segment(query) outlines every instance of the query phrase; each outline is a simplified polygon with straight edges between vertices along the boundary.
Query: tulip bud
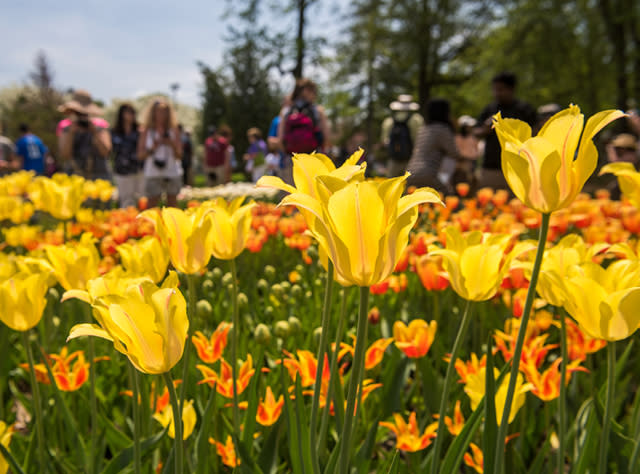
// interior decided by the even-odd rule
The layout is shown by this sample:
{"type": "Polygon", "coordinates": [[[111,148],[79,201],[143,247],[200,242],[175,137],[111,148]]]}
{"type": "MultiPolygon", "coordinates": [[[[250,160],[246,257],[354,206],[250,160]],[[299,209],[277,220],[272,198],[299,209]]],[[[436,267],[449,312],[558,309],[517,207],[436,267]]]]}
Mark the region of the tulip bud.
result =
{"type": "Polygon", "coordinates": [[[58,290],[54,287],[53,287],[48,290],[48,296],[54,301],[59,301],[60,299],[60,294],[58,290]]]}
{"type": "Polygon", "coordinates": [[[315,260],[313,261],[317,260],[318,256],[318,252],[316,247],[314,246],[312,246],[307,249],[307,253],[310,259],[315,260]]]}
{"type": "Polygon", "coordinates": [[[237,299],[238,307],[241,309],[245,308],[248,304],[248,298],[246,294],[242,292],[240,292],[237,297],[237,299]]]}
{"type": "Polygon", "coordinates": [[[290,331],[293,335],[302,331],[302,325],[300,321],[297,317],[293,316],[288,317],[288,322],[290,327],[290,331]]]}
{"type": "Polygon", "coordinates": [[[232,294],[234,290],[234,285],[230,283],[231,284],[226,285],[226,289],[229,294],[232,294]]]}
{"type": "Polygon", "coordinates": [[[271,340],[271,331],[265,324],[261,323],[256,326],[254,333],[254,337],[257,343],[265,345],[269,344],[271,340]]]}
{"type": "Polygon", "coordinates": [[[371,309],[368,314],[368,320],[370,324],[375,325],[379,323],[380,319],[380,312],[377,306],[372,308],[371,309]]]}
{"type": "Polygon", "coordinates": [[[264,315],[269,318],[273,318],[275,311],[273,307],[269,305],[265,308],[264,315]]]}
{"type": "Polygon", "coordinates": [[[319,345],[321,335],[322,331],[322,327],[317,327],[313,332],[313,342],[315,346],[319,345]]]}
{"type": "Polygon", "coordinates": [[[322,279],[318,278],[317,277],[314,281],[314,285],[318,287],[322,287],[323,284],[322,279]]]}
{"type": "Polygon", "coordinates": [[[223,275],[222,271],[219,267],[215,267],[211,272],[211,276],[214,283],[220,281],[223,275]]]}
{"type": "Polygon", "coordinates": [[[302,275],[305,271],[305,267],[302,265],[301,264],[297,264],[295,268],[295,271],[302,275]]]}
{"type": "Polygon", "coordinates": [[[222,284],[226,286],[234,284],[233,283],[233,278],[231,273],[230,272],[226,272],[222,278],[222,284]]]}
{"type": "Polygon", "coordinates": [[[209,279],[205,279],[202,284],[202,289],[204,293],[212,293],[214,290],[215,286],[213,281],[209,279]]]}
{"type": "Polygon", "coordinates": [[[303,291],[300,285],[294,284],[291,289],[291,294],[293,298],[297,299],[301,299],[303,295],[303,291]]]}
{"type": "Polygon", "coordinates": [[[199,319],[205,319],[211,317],[213,313],[213,309],[211,305],[207,300],[202,299],[196,302],[196,317],[199,319]]]}
{"type": "Polygon", "coordinates": [[[264,273],[265,277],[269,280],[273,280],[274,279],[276,274],[276,269],[272,266],[267,264],[264,268],[264,273]]]}
{"type": "Polygon", "coordinates": [[[281,284],[276,283],[271,286],[271,290],[273,294],[276,298],[281,299],[284,293],[283,288],[281,284]]]}
{"type": "Polygon", "coordinates": [[[287,293],[290,291],[291,287],[291,286],[290,282],[286,281],[282,281],[280,284],[280,285],[286,294],[287,293]]]}
{"type": "Polygon", "coordinates": [[[311,299],[313,297],[313,293],[309,290],[308,289],[305,293],[305,299],[311,299]]]}
{"type": "Polygon", "coordinates": [[[287,337],[289,334],[290,329],[289,324],[287,321],[278,321],[275,323],[274,330],[275,336],[283,339],[287,337]]]}

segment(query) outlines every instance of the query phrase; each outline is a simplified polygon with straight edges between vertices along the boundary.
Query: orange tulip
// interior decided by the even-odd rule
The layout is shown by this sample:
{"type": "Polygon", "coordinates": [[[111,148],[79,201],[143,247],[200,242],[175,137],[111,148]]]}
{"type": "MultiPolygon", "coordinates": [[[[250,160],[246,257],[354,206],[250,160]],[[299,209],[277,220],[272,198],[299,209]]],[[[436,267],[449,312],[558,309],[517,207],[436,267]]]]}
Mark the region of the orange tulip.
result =
{"type": "Polygon", "coordinates": [[[427,426],[422,434],[420,434],[416,418],[416,412],[411,412],[408,422],[405,422],[402,416],[396,413],[393,415],[394,419],[394,423],[386,422],[379,422],[379,425],[387,428],[394,432],[396,436],[396,448],[403,451],[414,452],[422,450],[429,446],[436,435],[437,423],[433,423],[427,426]]]}
{"type": "Polygon", "coordinates": [[[447,274],[442,265],[442,257],[437,257],[429,255],[424,255],[419,257],[416,264],[416,271],[424,288],[430,291],[440,291],[446,289],[449,285],[447,274]]]}
{"type": "Polygon", "coordinates": [[[480,359],[478,359],[476,354],[472,352],[471,359],[467,362],[462,361],[464,360],[458,359],[455,362],[454,367],[458,373],[461,378],[460,381],[462,383],[467,383],[467,379],[469,375],[477,374],[481,369],[486,367],[486,354],[480,359]]]}
{"type": "MultiPolygon", "coordinates": [[[[198,384],[207,383],[213,387],[214,383],[219,394],[227,398],[233,398],[233,389],[232,366],[222,358],[219,376],[215,371],[204,365],[198,365],[196,366],[201,372],[204,378],[198,384]]],[[[252,357],[248,353],[247,359],[242,365],[239,371],[236,385],[238,394],[241,394],[247,387],[251,378],[255,372],[252,363],[252,357]]]]}
{"type": "Polygon", "coordinates": [[[227,335],[232,326],[232,324],[225,322],[221,322],[212,334],[209,340],[201,331],[196,331],[192,338],[192,342],[196,348],[198,356],[203,362],[212,364],[221,358],[223,352],[227,344],[227,335]]]}
{"type": "Polygon", "coordinates": [[[256,415],[257,422],[264,426],[271,426],[277,421],[280,416],[284,402],[284,398],[281,394],[277,401],[276,401],[270,386],[267,386],[265,397],[259,404],[256,415]]]}
{"type": "Polygon", "coordinates": [[[393,334],[395,341],[396,347],[405,353],[409,358],[419,358],[425,356],[429,350],[434,340],[437,327],[437,322],[432,320],[430,324],[421,319],[415,319],[410,322],[408,326],[402,321],[395,321],[393,328],[393,334]]]}
{"type": "Polygon", "coordinates": [[[224,465],[234,468],[240,464],[240,459],[237,459],[236,457],[234,445],[232,439],[230,435],[228,435],[225,444],[219,442],[210,437],[208,440],[210,444],[215,444],[217,453],[221,458],[224,465]]]}
{"type": "MultiPolygon", "coordinates": [[[[559,396],[561,376],[559,366],[563,359],[559,358],[554,361],[552,365],[541,374],[533,363],[525,364],[521,365],[521,369],[525,374],[527,381],[533,385],[531,392],[543,401],[550,401],[555,399],[559,396]]],[[[586,368],[579,366],[580,360],[576,360],[567,365],[565,385],[569,383],[572,373],[576,371],[589,372],[586,368]]]]}

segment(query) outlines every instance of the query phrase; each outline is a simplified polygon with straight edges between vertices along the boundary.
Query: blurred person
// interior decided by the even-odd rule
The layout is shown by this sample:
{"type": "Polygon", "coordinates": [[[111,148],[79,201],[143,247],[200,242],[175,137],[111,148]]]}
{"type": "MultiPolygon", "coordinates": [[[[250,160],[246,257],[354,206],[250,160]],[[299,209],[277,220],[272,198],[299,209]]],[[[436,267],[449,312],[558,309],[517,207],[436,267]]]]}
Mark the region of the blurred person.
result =
{"type": "Polygon", "coordinates": [[[638,153],[638,140],[634,135],[627,133],[618,134],[606,147],[608,162],[628,162],[633,164],[637,169],[639,160],[638,153]]]}
{"type": "Polygon", "coordinates": [[[420,128],[411,157],[407,165],[407,169],[411,174],[407,181],[408,185],[432,187],[442,192],[449,192],[451,188],[450,178],[455,169],[455,164],[460,155],[456,147],[454,129],[451,117],[449,100],[434,98],[427,103],[427,114],[425,124],[420,128]]]}
{"type": "Polygon", "coordinates": [[[412,96],[408,94],[400,94],[398,98],[389,105],[392,114],[382,122],[381,142],[388,152],[387,173],[388,177],[402,176],[406,170],[408,162],[411,157],[418,133],[424,122],[423,116],[419,114],[420,105],[413,101],[412,96]]]}
{"type": "Polygon", "coordinates": [[[193,150],[193,146],[191,138],[191,134],[189,130],[184,129],[183,124],[178,124],[178,129],[180,133],[182,145],[182,158],[181,162],[183,171],[183,184],[186,186],[191,185],[192,179],[192,175],[191,171],[192,167],[193,150]]]}
{"type": "Polygon", "coordinates": [[[134,107],[128,103],[124,103],[119,106],[115,125],[111,131],[114,169],[114,180],[118,189],[119,203],[121,207],[135,206],[143,193],[144,179],[142,168],[143,163],[138,159],[137,151],[140,134],[134,107]]]}
{"type": "Polygon", "coordinates": [[[0,175],[10,173],[19,169],[19,165],[16,159],[16,149],[14,144],[12,140],[2,134],[2,130],[0,128],[0,175]]]}
{"type": "Polygon", "coordinates": [[[537,135],[544,125],[552,116],[561,111],[560,105],[554,103],[550,103],[541,106],[537,108],[536,115],[537,115],[535,127],[533,126],[532,135],[537,135]]]}
{"type": "Polygon", "coordinates": [[[214,186],[227,183],[231,178],[231,153],[229,139],[230,133],[230,129],[224,126],[217,130],[215,126],[208,127],[208,136],[204,143],[205,152],[203,169],[207,177],[207,186],[214,186]]]}
{"type": "Polygon", "coordinates": [[[69,116],[69,125],[64,125],[58,138],[59,154],[64,163],[63,169],[72,174],[78,174],[87,179],[110,179],[110,171],[107,159],[111,150],[111,139],[109,129],[97,124],[92,118],[102,116],[102,109],[94,103],[89,93],[84,90],[76,90],[71,100],[62,105],[59,110],[69,116]]]}
{"type": "Polygon", "coordinates": [[[45,174],[45,159],[48,154],[48,150],[39,137],[30,132],[29,126],[25,123],[19,124],[19,129],[21,136],[16,142],[15,147],[18,160],[17,166],[25,170],[33,170],[37,175],[41,175],[45,174]]]}
{"type": "Polygon", "coordinates": [[[165,98],[158,98],[152,103],[147,112],[144,122],[144,127],[139,141],[137,154],[139,159],[144,160],[144,194],[149,200],[149,207],[157,206],[163,194],[166,194],[167,206],[177,206],[177,197],[182,185],[182,176],[183,170],[180,162],[182,155],[182,143],[176,120],[175,113],[170,103],[165,98]]]}
{"type": "Polygon", "coordinates": [[[473,187],[475,184],[474,167],[482,153],[484,144],[479,138],[475,132],[477,125],[477,121],[472,116],[464,115],[457,120],[457,132],[455,137],[456,145],[459,155],[459,159],[456,164],[456,168],[451,180],[451,185],[455,185],[462,182],[468,183],[473,187]]]}
{"type": "Polygon", "coordinates": [[[245,173],[248,179],[254,182],[266,172],[265,159],[267,152],[267,146],[265,142],[262,138],[262,133],[258,128],[254,127],[247,130],[247,137],[249,142],[249,146],[246,152],[243,156],[243,160],[245,163],[245,173]]]}
{"type": "Polygon", "coordinates": [[[492,127],[492,118],[496,113],[500,112],[503,118],[514,118],[524,121],[534,128],[536,120],[536,113],[534,108],[529,104],[516,98],[517,76],[510,72],[502,72],[492,78],[492,90],[494,101],[486,106],[480,114],[478,132],[486,138],[484,154],[482,161],[479,187],[491,187],[495,189],[509,189],[501,167],[501,147],[496,134],[492,127]]]}
{"type": "Polygon", "coordinates": [[[265,164],[266,168],[264,174],[273,176],[277,176],[280,169],[281,155],[277,140],[272,140],[268,139],[267,144],[267,148],[268,152],[265,158],[265,164]]]}
{"type": "Polygon", "coordinates": [[[285,153],[285,157],[281,169],[281,177],[287,184],[293,184],[292,164],[291,157],[294,153],[311,153],[315,151],[321,152],[330,147],[329,134],[329,124],[323,107],[317,104],[317,84],[308,78],[302,78],[297,80],[291,96],[291,103],[282,107],[278,128],[278,138],[281,142],[285,153]]]}

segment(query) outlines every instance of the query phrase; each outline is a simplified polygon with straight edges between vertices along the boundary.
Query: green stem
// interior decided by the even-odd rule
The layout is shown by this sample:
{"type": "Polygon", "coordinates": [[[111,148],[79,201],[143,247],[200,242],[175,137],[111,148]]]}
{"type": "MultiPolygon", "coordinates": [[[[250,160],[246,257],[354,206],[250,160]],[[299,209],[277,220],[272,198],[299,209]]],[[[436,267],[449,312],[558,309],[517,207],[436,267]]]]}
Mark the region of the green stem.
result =
{"type": "Polygon", "coordinates": [[[550,214],[542,214],[542,218],[536,254],[528,289],[513,356],[509,382],[495,448],[495,473],[501,474],[503,469],[505,452],[505,441],[508,428],[508,420],[513,400],[523,346],[529,319],[534,299],[537,282],[541,266],[548,233],[550,214]]]}
{"type": "Polygon", "coordinates": [[[188,295],[188,306],[189,326],[187,340],[183,358],[182,385],[180,391],[180,408],[182,412],[184,404],[188,382],[190,359],[193,345],[191,340],[196,319],[197,281],[197,275],[193,274],[187,275],[188,295]]]}
{"type": "Polygon", "coordinates": [[[565,443],[566,421],[566,372],[568,357],[565,313],[561,310],[560,314],[561,324],[561,355],[562,359],[561,366],[561,373],[559,393],[559,419],[558,434],[559,440],[557,473],[564,473],[565,459],[565,443]]]}
{"type": "MultiPolygon", "coordinates": [[[[237,272],[235,258],[229,261],[232,278],[232,285],[233,289],[232,294],[233,322],[231,344],[232,387],[233,395],[233,426],[235,435],[234,439],[240,440],[239,408],[238,404],[237,381],[237,355],[240,324],[239,318],[238,297],[238,291],[237,272]]],[[[236,446],[236,456],[239,452],[238,446],[236,446]]]]}
{"type": "Polygon", "coordinates": [[[332,262],[329,259],[327,270],[327,277],[322,315],[320,339],[317,354],[317,366],[310,418],[309,446],[312,457],[313,470],[315,474],[320,474],[320,469],[316,447],[317,420],[322,384],[322,378],[326,353],[327,337],[329,332],[333,284],[334,276],[334,270],[332,262]]]}
{"type": "MultiPolygon", "coordinates": [[[[89,452],[90,454],[90,466],[91,472],[96,472],[96,462],[99,458],[97,451],[98,437],[98,406],[96,394],[96,378],[94,362],[95,358],[95,341],[93,337],[89,337],[88,340],[88,355],[91,365],[89,373],[90,391],[91,421],[91,443],[89,452]]],[[[92,319],[91,310],[91,306],[84,306],[89,310],[85,310],[87,322],[91,323],[92,319]]]]}
{"type": "Polygon", "coordinates": [[[606,400],[605,410],[602,425],[602,430],[600,443],[599,464],[598,472],[601,474],[606,474],[607,466],[607,461],[608,447],[610,435],[610,429],[615,389],[616,351],[614,341],[610,341],[607,345],[608,376],[606,400]]]}
{"type": "Polygon", "coordinates": [[[136,368],[129,362],[129,367],[131,376],[133,399],[132,412],[133,410],[133,428],[134,442],[133,446],[134,450],[134,470],[135,474],[141,474],[141,462],[140,439],[140,430],[141,426],[140,415],[140,405],[141,401],[140,398],[139,379],[136,368]]]}
{"type": "Polygon", "coordinates": [[[364,363],[364,358],[366,347],[366,324],[367,326],[369,287],[360,287],[360,295],[359,312],[356,331],[355,351],[351,371],[345,417],[340,444],[340,454],[338,464],[340,474],[348,474],[349,468],[352,428],[355,415],[354,411],[357,393],[361,382],[364,363]]]}
{"type": "Polygon", "coordinates": [[[28,331],[22,331],[23,342],[27,354],[30,371],[30,375],[32,388],[32,398],[36,428],[36,432],[38,440],[38,454],[41,472],[48,472],[47,465],[45,461],[44,431],[43,428],[43,416],[41,404],[40,391],[36,376],[34,359],[28,336],[28,331]]]}
{"type": "Polygon", "coordinates": [[[338,375],[338,364],[337,357],[340,350],[340,342],[342,341],[346,316],[348,296],[346,287],[342,291],[341,308],[336,333],[335,344],[335,348],[331,355],[330,368],[330,374],[325,401],[325,406],[323,410],[320,430],[320,434],[317,445],[317,451],[320,452],[326,446],[325,442],[328,428],[329,417],[330,411],[329,407],[333,396],[333,387],[338,375]]]}
{"type": "Polygon", "coordinates": [[[439,416],[437,434],[434,445],[431,469],[431,474],[437,474],[438,471],[443,440],[445,433],[445,417],[449,399],[449,393],[454,380],[455,362],[458,357],[459,352],[467,332],[471,318],[471,310],[470,312],[471,301],[467,300],[461,323],[455,340],[450,359],[448,364],[444,382],[443,391],[441,397],[439,411],[439,416]]]}
{"type": "Polygon", "coordinates": [[[176,474],[183,474],[183,431],[182,414],[180,410],[179,402],[170,372],[163,373],[164,380],[169,392],[169,397],[173,412],[174,428],[175,437],[174,438],[174,449],[175,471],[176,474]]]}

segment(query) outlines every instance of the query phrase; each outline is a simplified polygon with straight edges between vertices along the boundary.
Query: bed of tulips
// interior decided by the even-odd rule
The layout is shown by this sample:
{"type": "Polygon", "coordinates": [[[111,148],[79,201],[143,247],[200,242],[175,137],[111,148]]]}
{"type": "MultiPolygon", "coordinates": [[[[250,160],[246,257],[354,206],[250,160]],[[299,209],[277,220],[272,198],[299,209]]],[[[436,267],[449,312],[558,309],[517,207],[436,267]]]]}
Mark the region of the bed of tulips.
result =
{"type": "Polygon", "coordinates": [[[640,322],[640,197],[640,175],[627,165],[609,165],[601,171],[617,174],[625,199],[613,202],[604,190],[591,197],[580,192],[598,162],[593,136],[622,113],[603,111],[584,123],[574,105],[551,119],[536,138],[524,123],[496,116],[495,124],[503,149],[503,169],[513,193],[483,189],[471,196],[467,185],[459,185],[455,196],[442,197],[429,188],[404,190],[406,177],[366,180],[359,151],[338,169],[322,154],[294,156],[294,187],[267,176],[258,185],[282,190],[281,199],[270,203],[240,198],[185,202],[184,209],[110,209],[111,185],[59,175],[49,179],[19,173],[0,178],[0,218],[3,222],[0,261],[0,345],[8,350],[0,360],[0,473],[216,472],[266,473],[535,473],[640,472],[640,396],[637,392],[640,363],[634,334],[640,322]]]}

